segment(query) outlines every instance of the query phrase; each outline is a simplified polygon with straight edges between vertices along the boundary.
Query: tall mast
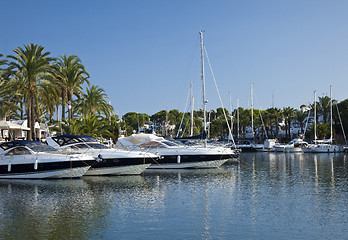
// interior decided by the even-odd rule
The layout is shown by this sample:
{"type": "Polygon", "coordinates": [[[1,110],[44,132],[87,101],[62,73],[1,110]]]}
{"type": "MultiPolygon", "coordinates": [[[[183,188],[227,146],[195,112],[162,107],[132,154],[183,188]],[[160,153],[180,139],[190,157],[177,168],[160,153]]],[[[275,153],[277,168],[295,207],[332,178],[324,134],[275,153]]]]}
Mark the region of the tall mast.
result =
{"type": "Polygon", "coordinates": [[[254,137],[254,133],[253,118],[253,85],[251,82],[251,122],[252,134],[253,139],[254,137]]]}
{"type": "Polygon", "coordinates": [[[233,112],[231,98],[231,92],[229,92],[230,107],[231,121],[231,135],[233,131],[233,112]]]}
{"type": "Polygon", "coordinates": [[[168,135],[168,111],[166,108],[166,117],[165,130],[165,135],[168,135]]]}
{"type": "Polygon", "coordinates": [[[333,141],[333,119],[332,112],[333,114],[332,109],[332,85],[330,85],[330,132],[331,130],[330,134],[331,133],[330,138],[330,142],[332,145],[333,141]]]}
{"type": "Polygon", "coordinates": [[[314,91],[314,140],[315,144],[317,144],[317,140],[316,129],[316,91],[314,91]]]}
{"type": "Polygon", "coordinates": [[[239,98],[237,98],[237,138],[239,138],[239,98]]]}
{"type": "MultiPolygon", "coordinates": [[[[206,104],[207,102],[205,96],[205,85],[204,68],[204,53],[203,46],[204,48],[203,41],[203,32],[201,31],[199,32],[200,36],[200,40],[201,44],[200,43],[201,49],[201,73],[202,87],[203,103],[203,107],[204,125],[204,133],[207,134],[207,130],[206,113],[206,104]]],[[[207,144],[207,140],[205,137],[204,142],[205,147],[207,144]]]]}
{"type": "Polygon", "coordinates": [[[194,121],[193,117],[194,105],[194,100],[192,88],[192,83],[190,84],[191,96],[191,127],[190,136],[193,136],[193,119],[194,121]]]}

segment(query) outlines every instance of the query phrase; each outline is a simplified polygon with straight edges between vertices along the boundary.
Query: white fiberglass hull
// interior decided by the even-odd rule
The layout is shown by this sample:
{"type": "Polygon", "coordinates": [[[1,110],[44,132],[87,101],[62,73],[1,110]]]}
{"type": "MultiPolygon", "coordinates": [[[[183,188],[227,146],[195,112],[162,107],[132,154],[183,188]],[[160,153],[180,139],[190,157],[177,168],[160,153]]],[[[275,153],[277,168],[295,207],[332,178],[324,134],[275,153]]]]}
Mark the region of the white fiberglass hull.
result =
{"type": "Polygon", "coordinates": [[[275,146],[274,149],[275,147],[275,152],[284,152],[285,150],[285,146],[275,146]]]}
{"type": "Polygon", "coordinates": [[[139,165],[119,166],[114,167],[96,168],[90,168],[84,176],[92,176],[111,175],[138,175],[144,172],[151,164],[137,164],[139,165]]]}
{"type": "Polygon", "coordinates": [[[80,167],[63,169],[44,171],[39,171],[23,173],[17,173],[1,174],[0,177],[2,179],[47,179],[74,178],[79,178],[83,176],[87,171],[90,167],[91,166],[83,166],[85,167],[80,167]]]}
{"type": "Polygon", "coordinates": [[[331,145],[325,145],[321,146],[319,145],[315,145],[310,148],[310,152],[315,153],[337,153],[342,152],[345,150],[342,148],[337,146],[331,145]]]}
{"type": "Polygon", "coordinates": [[[288,153],[302,153],[303,152],[302,148],[296,147],[288,147],[290,148],[285,148],[285,152],[288,153]]]}

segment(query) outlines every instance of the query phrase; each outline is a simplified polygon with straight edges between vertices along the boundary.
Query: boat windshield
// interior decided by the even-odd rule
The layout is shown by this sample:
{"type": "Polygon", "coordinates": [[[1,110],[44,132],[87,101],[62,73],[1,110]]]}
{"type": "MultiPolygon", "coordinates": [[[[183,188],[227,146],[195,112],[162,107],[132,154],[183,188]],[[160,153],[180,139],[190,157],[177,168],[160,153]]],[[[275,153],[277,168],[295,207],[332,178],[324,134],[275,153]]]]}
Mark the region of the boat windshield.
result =
{"type": "Polygon", "coordinates": [[[63,146],[76,143],[95,143],[100,144],[96,140],[89,136],[70,135],[69,135],[60,135],[62,136],[52,137],[52,138],[55,142],[61,146],[63,146]]]}
{"type": "Polygon", "coordinates": [[[168,146],[179,146],[175,143],[170,141],[163,141],[161,142],[168,146]]]}
{"type": "Polygon", "coordinates": [[[17,141],[6,142],[1,144],[0,147],[5,150],[9,149],[9,148],[21,146],[26,146],[33,150],[34,151],[38,152],[43,151],[57,151],[54,148],[42,143],[37,141],[21,140],[15,140],[17,141]]]}
{"type": "Polygon", "coordinates": [[[139,145],[139,148],[145,149],[152,148],[163,148],[166,146],[164,145],[159,142],[153,141],[149,141],[151,142],[147,142],[139,145]]]}
{"type": "Polygon", "coordinates": [[[56,149],[50,146],[42,144],[43,145],[36,145],[30,146],[31,149],[36,152],[53,152],[57,151],[56,149]]]}
{"type": "Polygon", "coordinates": [[[86,149],[92,148],[95,149],[110,149],[106,146],[98,143],[81,143],[77,144],[69,147],[73,148],[86,149]]]}

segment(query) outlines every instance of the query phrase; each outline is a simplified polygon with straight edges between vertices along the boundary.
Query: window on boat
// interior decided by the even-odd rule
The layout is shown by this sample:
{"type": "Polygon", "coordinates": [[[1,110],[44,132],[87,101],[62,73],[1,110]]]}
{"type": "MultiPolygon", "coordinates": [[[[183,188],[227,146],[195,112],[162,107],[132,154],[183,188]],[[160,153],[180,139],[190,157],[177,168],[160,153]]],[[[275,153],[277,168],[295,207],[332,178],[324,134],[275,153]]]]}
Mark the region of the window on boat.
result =
{"type": "Polygon", "coordinates": [[[42,144],[38,145],[34,145],[30,146],[31,149],[36,152],[53,152],[57,151],[56,149],[50,146],[42,144]]]}
{"type": "Polygon", "coordinates": [[[23,147],[18,147],[16,148],[15,148],[11,150],[7,153],[4,155],[29,155],[32,153],[29,150],[23,147]]]}
{"type": "Polygon", "coordinates": [[[63,136],[53,137],[51,138],[61,146],[67,145],[69,144],[78,143],[93,142],[98,143],[96,140],[89,136],[85,136],[69,135],[61,135],[63,136]]]}
{"type": "Polygon", "coordinates": [[[149,148],[164,148],[164,147],[161,143],[157,142],[146,142],[148,143],[144,143],[140,145],[139,146],[139,147],[144,149],[149,148]]]}
{"type": "Polygon", "coordinates": [[[162,143],[166,144],[168,146],[177,146],[177,144],[173,142],[167,141],[162,141],[162,143]]]}
{"type": "Polygon", "coordinates": [[[76,148],[84,149],[86,148],[101,149],[110,149],[106,146],[98,143],[83,143],[75,145],[76,148]]]}

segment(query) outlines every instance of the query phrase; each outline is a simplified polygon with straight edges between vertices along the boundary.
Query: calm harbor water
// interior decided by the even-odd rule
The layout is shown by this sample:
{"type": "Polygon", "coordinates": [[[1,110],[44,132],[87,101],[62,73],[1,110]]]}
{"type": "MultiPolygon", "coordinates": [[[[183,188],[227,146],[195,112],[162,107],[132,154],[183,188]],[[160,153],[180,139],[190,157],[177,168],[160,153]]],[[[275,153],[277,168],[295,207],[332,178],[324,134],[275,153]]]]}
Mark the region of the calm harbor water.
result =
{"type": "Polygon", "coordinates": [[[0,180],[0,239],[348,239],[348,171],[347,154],[294,154],[272,153],[242,153],[238,163],[229,162],[219,169],[203,170],[157,170],[147,171],[141,176],[111,177],[87,177],[75,180],[0,180]]]}

